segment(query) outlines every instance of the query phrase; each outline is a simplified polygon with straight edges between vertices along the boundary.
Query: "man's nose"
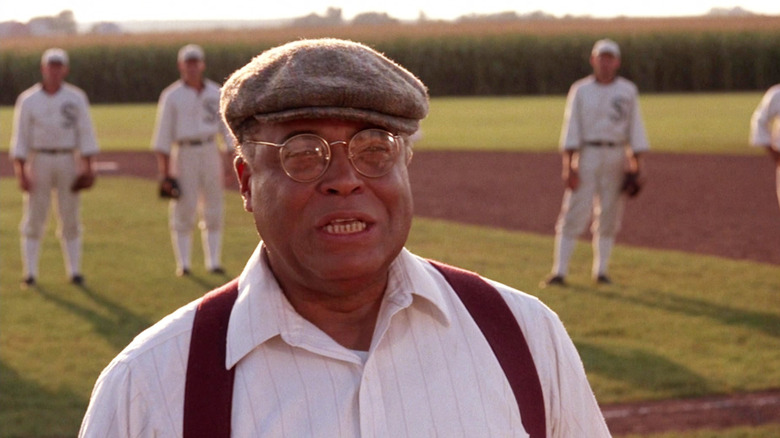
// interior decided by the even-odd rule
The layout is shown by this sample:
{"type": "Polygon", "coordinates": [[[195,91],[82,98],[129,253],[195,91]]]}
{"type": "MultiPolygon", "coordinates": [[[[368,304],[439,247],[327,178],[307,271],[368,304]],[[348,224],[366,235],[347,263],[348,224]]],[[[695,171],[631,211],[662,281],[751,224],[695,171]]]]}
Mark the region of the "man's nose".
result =
{"type": "Polygon", "coordinates": [[[323,189],[329,193],[345,195],[353,193],[360,190],[364,182],[361,174],[355,169],[350,160],[346,142],[341,141],[330,144],[331,152],[331,157],[330,164],[322,179],[321,185],[323,189]]]}

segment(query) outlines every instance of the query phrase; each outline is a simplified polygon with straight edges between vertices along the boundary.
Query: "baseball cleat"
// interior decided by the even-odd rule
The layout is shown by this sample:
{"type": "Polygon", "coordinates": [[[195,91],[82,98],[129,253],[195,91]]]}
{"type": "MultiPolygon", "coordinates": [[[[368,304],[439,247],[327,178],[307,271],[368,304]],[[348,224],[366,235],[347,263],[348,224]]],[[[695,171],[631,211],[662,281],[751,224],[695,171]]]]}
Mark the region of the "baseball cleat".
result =
{"type": "Polygon", "coordinates": [[[21,283],[21,288],[25,289],[29,287],[35,286],[36,282],[35,278],[31,275],[23,279],[21,283]]]}
{"type": "Polygon", "coordinates": [[[567,285],[563,276],[559,275],[551,275],[540,283],[540,287],[555,286],[565,287],[567,285]]]}

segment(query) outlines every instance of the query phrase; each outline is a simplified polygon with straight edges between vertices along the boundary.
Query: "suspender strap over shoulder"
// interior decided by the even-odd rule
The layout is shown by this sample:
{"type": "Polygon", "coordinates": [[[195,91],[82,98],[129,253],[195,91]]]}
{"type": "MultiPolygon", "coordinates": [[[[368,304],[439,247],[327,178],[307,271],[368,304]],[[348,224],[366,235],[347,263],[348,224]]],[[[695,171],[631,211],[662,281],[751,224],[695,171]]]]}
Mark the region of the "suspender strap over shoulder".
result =
{"type": "Polygon", "coordinates": [[[193,325],[186,376],[184,409],[183,436],[187,438],[230,438],[234,369],[226,370],[226,340],[228,324],[232,308],[238,294],[238,280],[235,279],[225,285],[205,295],[198,307],[193,325]]]}
{"type": "MultiPolygon", "coordinates": [[[[230,438],[234,369],[225,370],[227,330],[231,310],[238,293],[238,279],[229,283],[207,294],[200,303],[194,319],[186,377],[183,434],[185,438],[230,438]]],[[[507,378],[518,403],[523,425],[531,438],[546,438],[546,424],[543,394],[535,365],[523,333],[510,309],[498,291],[476,274],[436,262],[428,261],[439,270],[456,292],[489,343],[507,378]]]]}
{"type": "Polygon", "coordinates": [[[519,324],[503,298],[496,289],[474,273],[429,260],[430,263],[440,271],[456,292],[489,343],[509,382],[519,406],[522,423],[531,438],[546,438],[546,422],[543,393],[537,371],[527,343],[519,324]]]}

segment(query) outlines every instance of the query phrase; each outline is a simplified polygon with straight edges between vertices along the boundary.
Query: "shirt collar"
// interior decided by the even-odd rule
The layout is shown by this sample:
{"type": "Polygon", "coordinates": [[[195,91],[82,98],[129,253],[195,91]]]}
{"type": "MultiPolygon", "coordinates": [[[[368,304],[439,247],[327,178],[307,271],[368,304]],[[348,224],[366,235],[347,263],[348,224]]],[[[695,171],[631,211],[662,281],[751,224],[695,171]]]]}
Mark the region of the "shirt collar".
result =
{"type": "MultiPolygon", "coordinates": [[[[253,253],[239,278],[239,287],[237,299],[232,311],[228,327],[226,365],[230,369],[245,356],[262,344],[272,338],[283,335],[287,339],[296,339],[310,323],[298,315],[286,299],[263,254],[264,246],[261,242],[253,253]]],[[[413,305],[428,313],[439,323],[446,326],[450,324],[450,313],[442,293],[442,289],[431,275],[431,270],[436,270],[431,265],[403,248],[401,253],[391,265],[388,283],[378,326],[389,324],[389,320],[396,312],[413,305]]]]}

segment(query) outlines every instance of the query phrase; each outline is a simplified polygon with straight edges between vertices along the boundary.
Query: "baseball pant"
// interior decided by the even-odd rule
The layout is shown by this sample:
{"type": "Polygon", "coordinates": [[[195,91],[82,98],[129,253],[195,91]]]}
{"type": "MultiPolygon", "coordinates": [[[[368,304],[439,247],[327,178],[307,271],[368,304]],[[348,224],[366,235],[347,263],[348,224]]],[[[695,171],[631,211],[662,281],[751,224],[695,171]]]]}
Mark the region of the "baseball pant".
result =
{"type": "Polygon", "coordinates": [[[52,193],[56,192],[55,202],[58,220],[57,234],[60,240],[67,273],[71,276],[80,273],[81,253],[81,234],[79,193],[72,192],[70,188],[77,175],[77,164],[74,155],[66,153],[54,154],[37,153],[33,155],[27,164],[33,188],[23,195],[24,212],[20,227],[22,256],[25,276],[38,277],[39,265],[40,243],[46,227],[52,193]]]}
{"type": "Polygon", "coordinates": [[[621,195],[621,186],[624,174],[625,150],[618,147],[592,147],[586,146],[579,151],[578,158],[579,186],[576,190],[567,189],[564,193],[561,211],[556,226],[553,273],[557,275],[567,276],[569,261],[576,245],[576,239],[581,235],[592,220],[591,230],[593,237],[592,245],[594,253],[592,272],[593,276],[606,274],[609,260],[616,235],[620,228],[624,201],[621,195]]]}
{"type": "Polygon", "coordinates": [[[214,142],[197,146],[178,146],[174,148],[171,159],[174,166],[173,171],[178,180],[181,193],[179,198],[171,201],[169,211],[169,223],[178,270],[191,267],[192,233],[197,221],[200,230],[206,268],[211,269],[221,266],[224,184],[222,158],[214,142]]]}

